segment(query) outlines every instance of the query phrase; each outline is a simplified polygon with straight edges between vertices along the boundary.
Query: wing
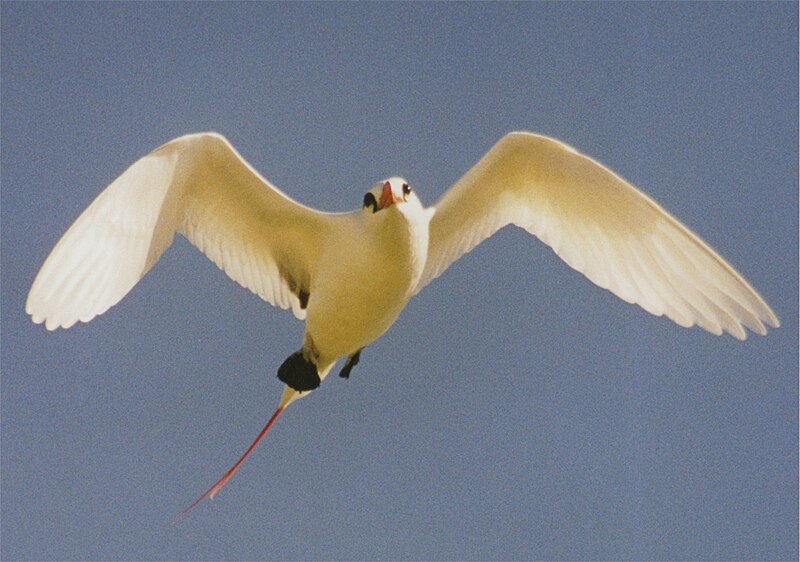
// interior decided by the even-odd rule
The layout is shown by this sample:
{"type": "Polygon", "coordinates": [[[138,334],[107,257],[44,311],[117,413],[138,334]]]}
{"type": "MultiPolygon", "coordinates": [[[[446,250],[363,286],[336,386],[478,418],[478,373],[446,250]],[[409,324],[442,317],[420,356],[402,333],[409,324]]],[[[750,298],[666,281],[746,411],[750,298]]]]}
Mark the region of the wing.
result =
{"type": "Polygon", "coordinates": [[[596,284],[656,315],[665,315],[682,326],[698,325],[712,333],[721,334],[723,330],[740,339],[747,338],[743,325],[759,334],[766,334],[765,323],[776,328],[780,324],[772,310],[750,285],[720,256],[655,202],[604,166],[564,144],[546,137],[520,132],[506,135],[440,199],[431,222],[428,260],[416,292],[442,273],[454,261],[505,225],[515,223],[550,246],[561,258],[596,284]]]}
{"type": "Polygon", "coordinates": [[[121,300],[155,263],[172,242],[175,232],[183,234],[233,279],[273,305],[292,309],[297,318],[303,318],[321,241],[328,227],[328,215],[300,205],[283,194],[261,177],[234,149],[223,136],[212,133],[201,133],[178,138],[162,146],[136,162],[98,196],[61,238],[38,273],[27,299],[26,310],[35,323],[45,322],[47,329],[67,328],[79,321],[87,322],[121,300]]]}

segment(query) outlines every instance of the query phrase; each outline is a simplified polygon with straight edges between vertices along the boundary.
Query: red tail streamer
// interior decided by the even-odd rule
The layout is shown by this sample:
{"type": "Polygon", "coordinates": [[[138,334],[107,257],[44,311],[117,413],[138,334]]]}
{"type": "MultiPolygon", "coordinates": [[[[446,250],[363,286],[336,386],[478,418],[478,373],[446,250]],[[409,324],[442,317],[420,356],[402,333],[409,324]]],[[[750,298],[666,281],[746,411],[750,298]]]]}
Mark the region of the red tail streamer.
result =
{"type": "Polygon", "coordinates": [[[207,497],[211,499],[222,489],[238,469],[243,462],[259,443],[284,410],[284,407],[279,407],[274,413],[260,433],[235,464],[210,488],[190,505],[182,511],[171,520],[172,526],[178,522],[203,500],[207,497]]]}

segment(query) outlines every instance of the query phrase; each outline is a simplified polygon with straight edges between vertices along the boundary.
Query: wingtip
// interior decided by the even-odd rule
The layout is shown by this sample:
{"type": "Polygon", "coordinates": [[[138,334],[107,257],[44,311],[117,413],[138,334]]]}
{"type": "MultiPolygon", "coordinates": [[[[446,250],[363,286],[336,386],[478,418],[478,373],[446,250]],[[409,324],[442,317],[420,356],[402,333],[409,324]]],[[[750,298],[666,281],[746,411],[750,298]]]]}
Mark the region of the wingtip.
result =
{"type": "Polygon", "coordinates": [[[53,332],[62,327],[67,328],[63,323],[53,319],[52,317],[37,313],[31,310],[26,310],[27,314],[30,316],[33,323],[39,325],[43,324],[45,329],[49,332],[53,332]]]}
{"type": "Polygon", "coordinates": [[[769,331],[768,327],[775,330],[781,326],[780,321],[772,309],[764,303],[763,309],[760,313],[756,312],[757,316],[756,315],[755,325],[748,325],[749,328],[755,333],[762,336],[767,336],[769,331]]]}
{"type": "Polygon", "coordinates": [[[739,341],[745,341],[748,336],[747,330],[740,325],[737,325],[740,330],[728,330],[729,334],[739,341]]]}
{"type": "MultiPolygon", "coordinates": [[[[769,308],[768,315],[763,320],[772,328],[778,328],[781,326],[781,322],[775,313],[769,308]]],[[[765,333],[766,335],[766,328],[765,333]]]]}

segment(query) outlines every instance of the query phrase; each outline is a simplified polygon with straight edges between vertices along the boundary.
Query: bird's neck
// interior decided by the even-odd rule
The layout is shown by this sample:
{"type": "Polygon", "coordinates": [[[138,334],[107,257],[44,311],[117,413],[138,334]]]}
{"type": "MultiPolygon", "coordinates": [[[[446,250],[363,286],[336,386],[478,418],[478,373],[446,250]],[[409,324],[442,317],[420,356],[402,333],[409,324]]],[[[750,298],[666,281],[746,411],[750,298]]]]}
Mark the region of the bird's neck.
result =
{"type": "Polygon", "coordinates": [[[421,208],[407,206],[403,208],[398,208],[391,213],[387,213],[385,233],[388,244],[392,249],[392,255],[398,266],[408,273],[408,296],[410,297],[423,272],[428,253],[429,223],[432,214],[421,208]]]}

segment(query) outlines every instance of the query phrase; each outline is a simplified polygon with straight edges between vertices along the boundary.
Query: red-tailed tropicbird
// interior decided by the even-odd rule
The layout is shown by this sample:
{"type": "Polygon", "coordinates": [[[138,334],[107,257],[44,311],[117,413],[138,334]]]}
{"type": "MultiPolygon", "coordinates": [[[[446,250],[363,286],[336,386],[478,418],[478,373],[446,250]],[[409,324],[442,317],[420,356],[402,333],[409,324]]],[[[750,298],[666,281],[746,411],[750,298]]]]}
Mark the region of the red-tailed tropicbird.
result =
{"type": "Polygon", "coordinates": [[[646,195],[601,164],[553,138],[517,131],[500,139],[434,206],[425,209],[407,181],[397,176],[378,182],[364,195],[362,209],[346,213],[324,213],[296,203],[259,175],[219,133],[190,134],[171,141],[134,163],[96,198],[61,238],[38,273],[27,299],[26,312],[49,330],[89,321],[121,300],[157,261],[179,231],[236,281],[276,307],[291,308],[297,318],[305,319],[304,344],[281,365],[278,375],[285,385],[277,410],[249,448],[226,474],[176,518],[175,522],[207,496],[214,498],[288,405],[318,387],[339,359],[347,358],[340,375],[347,377],[363,349],[390,327],[411,298],[469,250],[507,224],[518,225],[548,244],[562,259],[600,286],[656,315],[665,315],[681,326],[697,325],[717,335],[724,331],[743,341],[747,329],[766,335],[765,324],[778,328],[779,320],[759,294],[717,253],[646,195]]]}

